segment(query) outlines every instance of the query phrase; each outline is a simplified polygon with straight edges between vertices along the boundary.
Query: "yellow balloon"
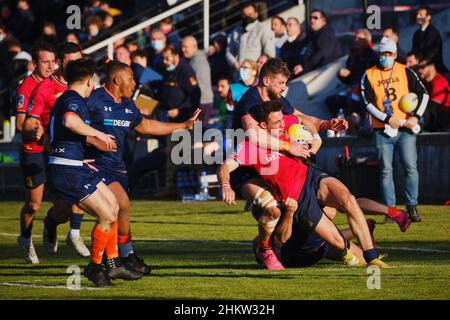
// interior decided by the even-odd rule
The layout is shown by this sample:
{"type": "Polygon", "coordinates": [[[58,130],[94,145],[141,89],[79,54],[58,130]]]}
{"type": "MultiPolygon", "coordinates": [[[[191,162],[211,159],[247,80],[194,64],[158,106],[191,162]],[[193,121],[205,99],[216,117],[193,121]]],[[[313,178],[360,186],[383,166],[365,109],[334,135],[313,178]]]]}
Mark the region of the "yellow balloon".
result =
{"type": "Polygon", "coordinates": [[[291,142],[302,143],[307,142],[311,140],[313,140],[313,136],[309,129],[303,125],[299,124],[295,124],[291,126],[290,126],[288,130],[288,134],[290,138],[291,142]]]}

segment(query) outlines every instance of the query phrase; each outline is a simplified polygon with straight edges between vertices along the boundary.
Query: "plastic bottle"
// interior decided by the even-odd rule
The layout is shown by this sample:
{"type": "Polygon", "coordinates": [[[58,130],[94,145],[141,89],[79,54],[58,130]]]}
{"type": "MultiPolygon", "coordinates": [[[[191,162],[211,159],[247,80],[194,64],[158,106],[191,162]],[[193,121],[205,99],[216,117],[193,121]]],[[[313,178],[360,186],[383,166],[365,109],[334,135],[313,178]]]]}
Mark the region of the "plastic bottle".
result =
{"type": "MultiPolygon", "coordinates": [[[[345,117],[344,113],[343,108],[340,108],[338,113],[337,116],[338,119],[345,119],[345,117]]],[[[342,137],[346,136],[346,132],[347,131],[344,130],[340,131],[336,133],[336,137],[342,137]]]]}
{"type": "Polygon", "coordinates": [[[206,176],[206,171],[202,170],[200,173],[200,180],[199,178],[200,184],[200,191],[199,195],[200,201],[204,201],[209,200],[208,183],[205,178],[206,176]]]}

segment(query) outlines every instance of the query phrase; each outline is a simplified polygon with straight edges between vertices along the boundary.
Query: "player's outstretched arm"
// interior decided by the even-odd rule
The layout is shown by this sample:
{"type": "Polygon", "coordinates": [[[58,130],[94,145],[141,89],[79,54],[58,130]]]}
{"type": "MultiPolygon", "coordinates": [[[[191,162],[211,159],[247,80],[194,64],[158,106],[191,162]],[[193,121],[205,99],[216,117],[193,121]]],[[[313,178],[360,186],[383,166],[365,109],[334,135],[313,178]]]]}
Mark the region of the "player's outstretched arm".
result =
{"type": "Polygon", "coordinates": [[[22,134],[25,139],[31,141],[39,141],[44,133],[44,129],[40,124],[39,120],[37,118],[31,117],[26,117],[22,127],[22,134]]]}
{"type": "Polygon", "coordinates": [[[219,168],[217,172],[218,179],[221,186],[222,192],[222,201],[228,205],[232,205],[232,204],[236,205],[235,198],[235,194],[230,185],[230,173],[235,170],[239,167],[239,165],[236,160],[231,159],[227,159],[219,168]]]}
{"type": "Polygon", "coordinates": [[[63,125],[70,130],[76,134],[86,136],[94,137],[106,143],[109,148],[113,149],[115,143],[114,141],[115,137],[111,135],[104,133],[93,128],[88,125],[77,115],[75,113],[67,112],[63,118],[63,125]]]}
{"type": "Polygon", "coordinates": [[[148,119],[144,119],[141,123],[134,128],[138,133],[143,134],[155,135],[157,136],[170,134],[179,129],[191,129],[194,125],[194,124],[202,110],[199,107],[194,113],[194,114],[191,118],[184,122],[178,123],[171,123],[148,119]]]}
{"type": "Polygon", "coordinates": [[[294,109],[294,113],[293,114],[299,118],[301,118],[308,119],[316,128],[318,132],[324,131],[327,130],[332,130],[337,132],[340,131],[347,130],[348,128],[348,123],[346,119],[333,118],[330,120],[323,120],[312,116],[306,115],[302,113],[297,109],[294,109]]]}

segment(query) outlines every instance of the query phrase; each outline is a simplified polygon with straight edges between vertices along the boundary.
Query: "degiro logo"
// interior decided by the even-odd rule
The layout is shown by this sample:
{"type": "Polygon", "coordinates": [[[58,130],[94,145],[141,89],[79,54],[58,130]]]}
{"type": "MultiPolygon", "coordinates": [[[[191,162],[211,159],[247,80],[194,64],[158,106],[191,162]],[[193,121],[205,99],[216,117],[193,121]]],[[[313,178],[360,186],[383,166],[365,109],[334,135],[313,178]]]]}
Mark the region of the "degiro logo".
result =
{"type": "Polygon", "coordinates": [[[107,126],[113,126],[126,127],[130,127],[130,123],[132,122],[125,120],[120,120],[108,119],[104,119],[104,125],[107,126]]]}

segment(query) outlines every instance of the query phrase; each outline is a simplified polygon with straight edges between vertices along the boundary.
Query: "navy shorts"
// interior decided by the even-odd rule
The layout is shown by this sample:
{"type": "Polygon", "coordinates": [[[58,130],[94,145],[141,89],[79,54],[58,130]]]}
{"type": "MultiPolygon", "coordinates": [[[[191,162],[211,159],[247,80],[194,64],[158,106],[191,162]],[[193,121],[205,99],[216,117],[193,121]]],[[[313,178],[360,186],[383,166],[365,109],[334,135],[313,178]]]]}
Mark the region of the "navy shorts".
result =
{"type": "Polygon", "coordinates": [[[294,251],[289,249],[285,249],[285,245],[281,249],[281,253],[279,259],[281,263],[282,263],[284,267],[293,268],[297,268],[308,267],[315,264],[327,256],[329,251],[329,245],[322,240],[321,244],[316,250],[312,251],[294,251]]]}
{"type": "Polygon", "coordinates": [[[81,166],[74,166],[51,164],[48,168],[49,186],[52,192],[58,197],[62,199],[70,206],[78,203],[86,199],[97,190],[97,185],[102,181],[101,177],[97,175],[85,165],[81,166]]]}
{"type": "MultiPolygon", "coordinates": [[[[114,182],[119,182],[123,189],[127,192],[129,191],[129,178],[127,173],[109,169],[107,169],[103,167],[97,166],[98,172],[96,173],[102,180],[106,185],[109,185],[114,182]]],[[[94,165],[95,167],[95,162],[94,165]]]]}
{"type": "Polygon", "coordinates": [[[230,177],[230,185],[233,190],[238,194],[240,194],[242,186],[248,182],[249,181],[255,178],[260,178],[260,176],[256,170],[254,168],[246,166],[240,166],[235,170],[231,172],[230,177]]]}
{"type": "Polygon", "coordinates": [[[41,185],[46,183],[47,179],[46,173],[47,159],[46,153],[42,152],[32,153],[25,152],[21,152],[20,157],[20,164],[22,172],[24,185],[28,189],[34,189],[41,185]]]}
{"type": "Polygon", "coordinates": [[[307,177],[303,188],[299,198],[298,204],[298,208],[296,214],[297,218],[301,220],[303,225],[309,230],[314,230],[321,219],[323,215],[323,207],[319,204],[317,199],[317,195],[320,185],[321,180],[328,177],[328,174],[322,171],[309,167],[307,173],[307,177]]]}

